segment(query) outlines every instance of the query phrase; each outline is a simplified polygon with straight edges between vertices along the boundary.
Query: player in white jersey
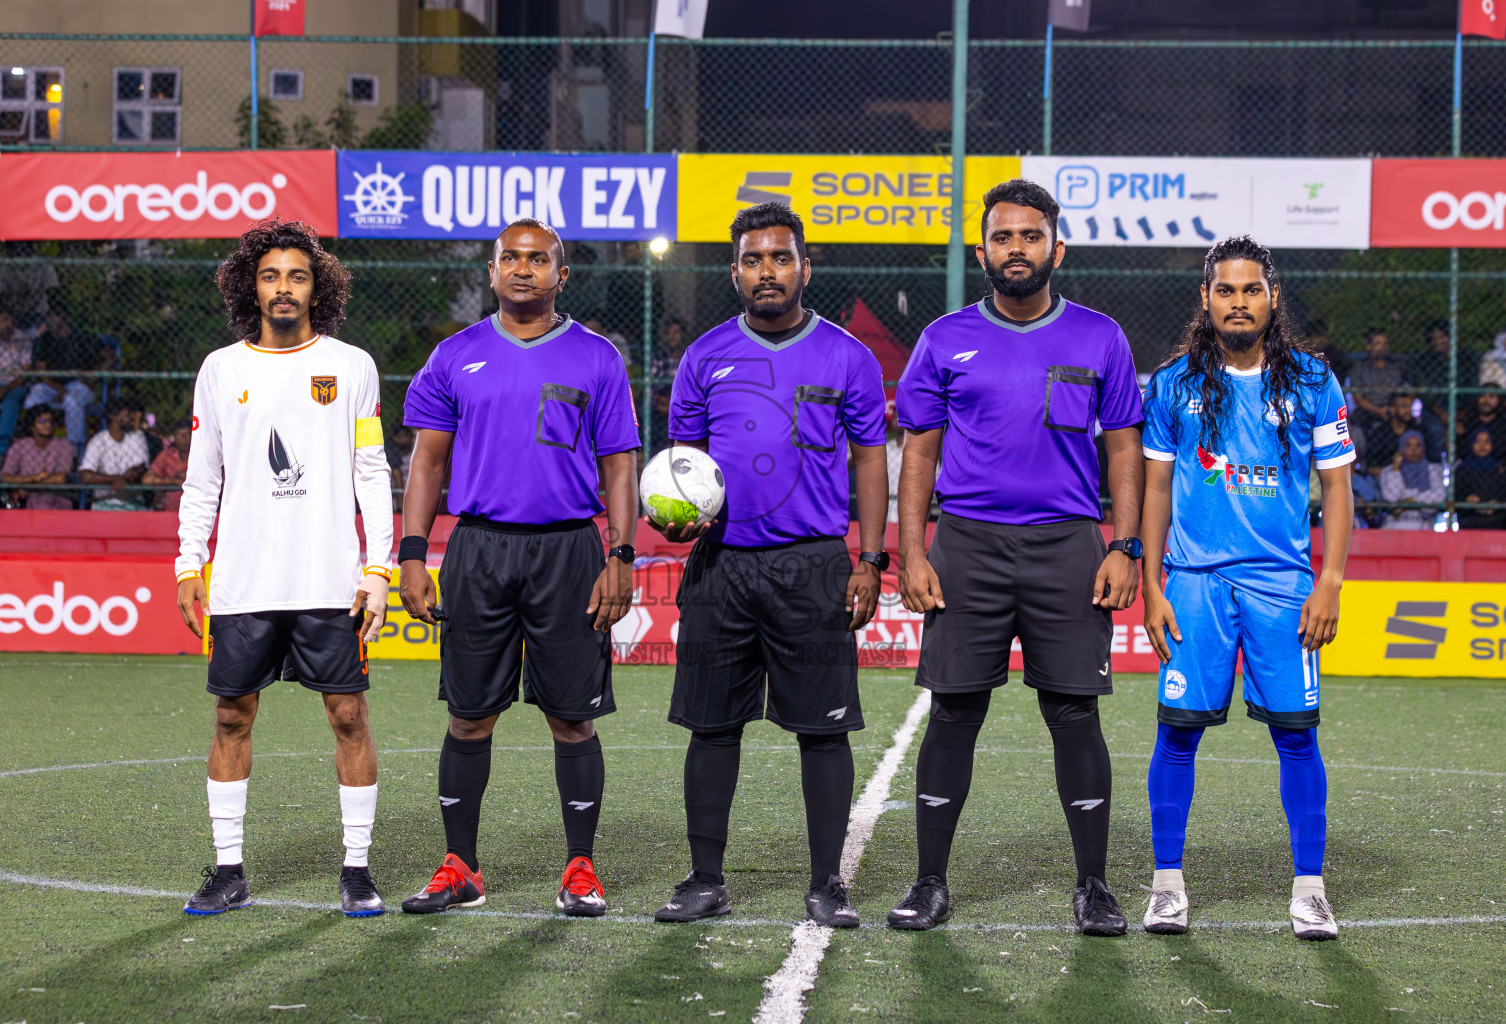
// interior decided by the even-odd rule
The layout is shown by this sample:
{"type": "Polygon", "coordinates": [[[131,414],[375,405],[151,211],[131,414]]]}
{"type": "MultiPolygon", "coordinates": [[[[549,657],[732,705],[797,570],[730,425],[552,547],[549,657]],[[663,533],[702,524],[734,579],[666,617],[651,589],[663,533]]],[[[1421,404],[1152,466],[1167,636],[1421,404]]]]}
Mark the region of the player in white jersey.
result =
{"type": "Polygon", "coordinates": [[[178,603],[187,627],[202,638],[195,603],[210,613],[208,690],[218,698],[207,785],[216,863],[184,912],[204,916],[244,906],[250,901],[242,854],[243,823],[252,756],[251,735],[261,690],[280,678],[320,691],[336,740],[335,760],[346,854],[340,878],[341,906],[347,917],[375,916],[385,909],[367,865],[377,792],[376,758],[364,692],[369,686],[365,643],[376,639],[385,620],[392,535],[390,485],[381,427],[377,369],[368,353],[329,336],[343,324],[350,274],[303,223],[268,221],[247,232],[216,273],[232,329],[241,341],[208,354],[195,381],[193,435],[181,507],[178,603]],[[218,540],[207,595],[203,571],[217,514],[218,540]],[[360,544],[353,526],[358,504],[362,513],[368,562],[362,571],[360,544]]]}

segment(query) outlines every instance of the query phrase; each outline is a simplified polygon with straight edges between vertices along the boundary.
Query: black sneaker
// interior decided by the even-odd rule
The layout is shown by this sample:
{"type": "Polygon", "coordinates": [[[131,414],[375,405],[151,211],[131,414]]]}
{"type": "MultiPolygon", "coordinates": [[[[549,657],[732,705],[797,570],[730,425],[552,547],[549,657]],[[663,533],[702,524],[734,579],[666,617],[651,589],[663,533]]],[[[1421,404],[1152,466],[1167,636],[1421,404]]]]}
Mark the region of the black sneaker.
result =
{"type": "Polygon", "coordinates": [[[381,916],[385,911],[385,906],[367,867],[342,866],[339,888],[341,908],[345,916],[355,918],[381,916]]]}
{"type": "Polygon", "coordinates": [[[249,886],[242,867],[238,865],[222,865],[218,867],[206,867],[201,871],[204,881],[199,889],[185,904],[183,910],[185,914],[199,916],[211,916],[247,906],[249,902],[249,886]]]}
{"type": "Polygon", "coordinates": [[[1089,876],[1085,885],[1075,888],[1073,906],[1075,919],[1081,933],[1086,935],[1111,937],[1125,935],[1127,922],[1118,905],[1116,899],[1101,879],[1089,876]]]}
{"type": "Polygon", "coordinates": [[[412,914],[441,913],[452,907],[477,907],[485,904],[484,883],[479,871],[472,871],[456,854],[448,853],[424,890],[403,900],[401,904],[401,912],[412,914]]]}
{"type": "Polygon", "coordinates": [[[899,930],[928,930],[948,920],[951,916],[947,886],[939,877],[932,875],[923,877],[910,887],[904,900],[895,908],[889,912],[887,920],[890,927],[899,930]]]}
{"type": "Polygon", "coordinates": [[[727,886],[697,881],[693,873],[676,886],[672,899],[654,913],[654,920],[660,922],[691,922],[707,918],[730,914],[730,901],[727,886]]]}
{"type": "Polygon", "coordinates": [[[806,918],[820,925],[836,928],[855,928],[859,926],[859,918],[856,912],[850,905],[847,887],[839,875],[831,875],[826,884],[810,890],[805,897],[806,918]]]}

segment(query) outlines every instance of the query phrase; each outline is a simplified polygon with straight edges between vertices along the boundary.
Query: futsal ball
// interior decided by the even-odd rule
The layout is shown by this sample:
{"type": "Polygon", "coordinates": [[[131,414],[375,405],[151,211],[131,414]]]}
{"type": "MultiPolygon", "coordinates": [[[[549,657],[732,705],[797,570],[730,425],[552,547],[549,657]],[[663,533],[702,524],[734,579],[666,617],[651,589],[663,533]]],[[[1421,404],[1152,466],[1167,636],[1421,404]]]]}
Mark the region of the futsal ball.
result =
{"type": "Polygon", "coordinates": [[[662,526],[670,522],[683,524],[709,521],[721,511],[725,496],[725,482],[721,470],[710,456],[701,450],[686,446],[673,446],[660,452],[649,461],[640,478],[640,498],[645,514],[656,524],[662,526]]]}

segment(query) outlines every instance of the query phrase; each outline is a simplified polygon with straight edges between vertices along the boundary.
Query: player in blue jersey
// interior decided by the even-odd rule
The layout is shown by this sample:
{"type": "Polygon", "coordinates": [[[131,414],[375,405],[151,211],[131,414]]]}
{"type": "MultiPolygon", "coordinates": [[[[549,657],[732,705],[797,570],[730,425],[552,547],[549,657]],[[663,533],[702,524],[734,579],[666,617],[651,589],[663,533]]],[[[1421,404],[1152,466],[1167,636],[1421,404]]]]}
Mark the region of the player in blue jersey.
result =
{"type": "Polygon", "coordinates": [[[806,917],[824,926],[857,927],[859,920],[848,899],[841,862],[855,780],[849,733],[862,728],[855,633],[873,617],[887,555],[882,551],[888,490],[882,374],[877,358],[861,341],[800,303],[810,275],[801,219],[785,205],[769,203],[742,210],[732,223],[732,282],[745,312],[705,333],[687,349],[675,378],[668,422],[674,443],[708,450],[726,477],[726,502],[717,522],[708,528],[670,523],[663,531],[671,541],[700,537],[686,562],[677,601],[681,611],[670,721],[691,730],[683,776],[692,871],[654,916],[662,922],[689,922],[731,911],[723,863],[745,724],[764,717],[797,735],[810,850],[811,880],[805,900],[806,917]],[[854,467],[861,552],[856,566],[849,556],[849,456],[854,467]]]}
{"type": "Polygon", "coordinates": [[[1201,312],[1190,324],[1179,347],[1152,378],[1145,397],[1146,490],[1143,514],[1145,627],[1161,661],[1158,733],[1148,778],[1156,868],[1144,926],[1150,933],[1185,933],[1189,907],[1182,870],[1187,821],[1194,788],[1194,757],[1204,728],[1227,721],[1238,654],[1243,654],[1243,694],[1250,717],[1267,724],[1280,759],[1280,796],[1289,824],[1295,874],[1289,910],[1298,938],[1333,939],[1338,929],[1321,878],[1326,832],[1326,776],[1316,740],[1319,712],[1318,650],[1335,637],[1353,513],[1350,467],[1355,458],[1342,391],[1326,364],[1305,349],[1288,321],[1270,251],[1246,236],[1218,242],[1205,256],[1201,312]],[[1310,561],[1309,460],[1315,461],[1322,487],[1323,564],[1316,583],[1310,561]]]}

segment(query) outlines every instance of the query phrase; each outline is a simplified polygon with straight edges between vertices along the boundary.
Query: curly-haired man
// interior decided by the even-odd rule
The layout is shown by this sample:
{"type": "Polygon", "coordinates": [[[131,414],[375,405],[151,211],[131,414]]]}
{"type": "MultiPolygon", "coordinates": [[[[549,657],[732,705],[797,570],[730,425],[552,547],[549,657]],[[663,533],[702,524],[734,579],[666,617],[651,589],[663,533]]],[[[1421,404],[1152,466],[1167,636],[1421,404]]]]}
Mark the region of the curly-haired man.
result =
{"type": "Polygon", "coordinates": [[[342,909],[350,917],[381,915],[384,907],[367,866],[377,791],[376,759],[364,691],[369,687],[365,644],[377,637],[385,620],[392,535],[388,470],[384,452],[376,367],[369,354],[330,336],[343,324],[351,275],[303,223],[267,221],[249,230],[215,275],[237,342],[208,354],[196,379],[190,453],[180,509],[180,555],[176,563],[179,608],[190,631],[203,637],[195,603],[211,613],[208,688],[218,701],[206,783],[217,864],[183,910],[199,916],[246,906],[250,895],[241,852],[258,693],[280,678],[320,691],[336,740],[335,760],[346,854],[339,885],[342,909]],[[217,514],[220,522],[209,599],[203,574],[217,514]],[[351,527],[358,503],[363,516],[368,564],[362,570],[360,540],[351,527]]]}

